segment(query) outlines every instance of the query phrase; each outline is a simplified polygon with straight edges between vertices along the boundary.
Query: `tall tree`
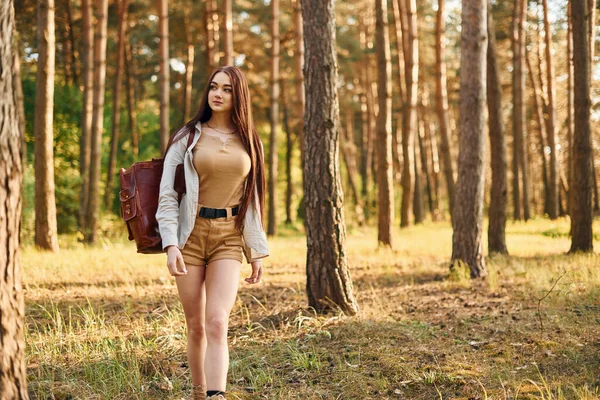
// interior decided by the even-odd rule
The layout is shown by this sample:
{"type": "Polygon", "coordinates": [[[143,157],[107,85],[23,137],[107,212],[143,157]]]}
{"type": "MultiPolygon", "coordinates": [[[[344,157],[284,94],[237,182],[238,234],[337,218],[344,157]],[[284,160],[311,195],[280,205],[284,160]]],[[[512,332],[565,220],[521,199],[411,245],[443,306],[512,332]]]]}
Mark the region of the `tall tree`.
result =
{"type": "Polygon", "coordinates": [[[125,54],[125,34],[127,17],[129,4],[129,0],[121,0],[117,2],[118,6],[118,30],[117,55],[115,77],[113,96],[113,110],[112,131],[111,144],[108,165],[104,201],[105,208],[109,208],[113,200],[113,189],[114,175],[117,159],[117,153],[119,145],[119,129],[120,119],[121,97],[123,74],[123,70],[125,54]]]}
{"type": "Polygon", "coordinates": [[[279,21],[279,0],[271,0],[271,24],[272,46],[271,73],[271,88],[270,99],[271,103],[270,114],[270,132],[269,165],[269,205],[267,234],[271,235],[275,235],[277,230],[276,211],[276,204],[278,160],[277,149],[278,142],[277,137],[279,118],[279,72],[280,50],[279,21]]]}
{"type": "Polygon", "coordinates": [[[448,110],[447,77],[445,58],[445,44],[446,40],[445,33],[445,0],[438,0],[438,8],[436,22],[436,107],[439,122],[439,130],[441,146],[440,152],[448,196],[450,214],[452,220],[452,214],[454,207],[455,187],[454,174],[450,149],[450,140],[448,110]]]}
{"type": "Polygon", "coordinates": [[[217,0],[205,0],[205,23],[207,42],[207,50],[206,54],[207,58],[207,64],[211,70],[215,68],[220,64],[219,49],[219,26],[217,0]]]}
{"type": "Polygon", "coordinates": [[[291,206],[294,187],[293,183],[292,174],[293,142],[293,138],[289,123],[287,100],[288,95],[286,91],[285,80],[286,79],[280,78],[281,101],[283,120],[283,126],[286,136],[286,164],[285,168],[286,174],[286,187],[285,204],[286,224],[292,224],[292,210],[291,206]]]}
{"type": "Polygon", "coordinates": [[[303,20],[306,61],[305,67],[306,107],[304,118],[305,150],[304,171],[304,181],[306,205],[307,253],[307,292],[309,304],[320,312],[337,306],[348,315],[357,314],[358,308],[354,295],[346,257],[346,232],[343,209],[344,200],[339,171],[339,103],[337,89],[338,66],[336,52],[335,21],[335,0],[302,0],[303,20]]]}
{"type": "Polygon", "coordinates": [[[569,1],[567,9],[567,22],[568,22],[567,37],[567,119],[566,123],[567,127],[567,142],[568,146],[567,159],[567,170],[568,184],[570,189],[568,195],[567,205],[568,213],[571,217],[572,209],[573,183],[574,177],[573,172],[573,142],[574,120],[574,88],[573,51],[572,19],[571,12],[571,8],[572,2],[569,1]]]}
{"type": "Polygon", "coordinates": [[[14,26],[14,8],[12,0],[0,2],[0,70],[2,74],[0,81],[0,135],[0,154],[4,155],[0,159],[0,198],[3,204],[0,208],[0,239],[3,244],[0,250],[0,344],[2,355],[0,359],[0,398],[5,399],[13,399],[28,400],[24,334],[25,330],[24,318],[25,314],[24,297],[21,281],[20,252],[19,253],[21,211],[22,207],[21,196],[23,173],[23,166],[20,156],[21,138],[13,89],[13,55],[17,51],[12,49],[14,26]]]}
{"type": "MultiPolygon", "coordinates": [[[[38,0],[37,14],[38,24],[37,28],[38,38],[38,60],[36,80],[35,117],[35,141],[34,145],[35,171],[35,243],[39,248],[52,251],[58,251],[57,224],[54,177],[53,136],[54,75],[55,67],[55,20],[54,16],[55,6],[54,0],[38,0]]],[[[12,70],[12,54],[10,54],[8,62],[11,66],[8,71],[12,70]]],[[[5,79],[11,74],[4,74],[5,79]]],[[[12,38],[12,31],[8,37],[12,38]]]]}
{"type": "Polygon", "coordinates": [[[128,121],[128,125],[131,136],[133,152],[136,157],[139,153],[139,140],[137,126],[137,115],[135,103],[135,72],[134,63],[132,55],[131,44],[129,38],[129,31],[127,31],[127,39],[125,45],[125,59],[127,94],[128,121]]]}
{"type": "Polygon", "coordinates": [[[417,128],[417,95],[419,63],[419,59],[417,33],[417,27],[416,0],[408,0],[403,4],[403,0],[399,0],[401,14],[403,11],[407,18],[402,18],[403,24],[403,34],[406,38],[405,49],[405,61],[407,101],[406,116],[403,121],[403,138],[402,143],[403,151],[402,192],[401,215],[401,227],[405,227],[409,226],[412,213],[412,203],[414,192],[414,176],[415,172],[414,149],[414,139],[417,128]]]}
{"type": "Polygon", "coordinates": [[[298,108],[299,116],[296,130],[299,141],[301,163],[304,159],[304,139],[303,118],[305,106],[304,73],[303,75],[304,59],[303,20],[300,0],[295,0],[294,5],[294,34],[295,38],[294,59],[296,97],[295,108],[298,108]]]}
{"type": "Polygon", "coordinates": [[[159,67],[160,71],[159,76],[159,91],[160,113],[159,117],[160,123],[160,139],[161,153],[165,153],[170,133],[169,122],[169,94],[170,82],[169,53],[168,12],[168,0],[158,0],[159,32],[159,67]]]}
{"type": "Polygon", "coordinates": [[[389,43],[388,12],[386,0],[376,0],[376,48],[378,64],[378,99],[377,136],[377,180],[378,202],[378,241],[380,245],[392,247],[393,243],[392,236],[392,227],[394,219],[394,204],[391,135],[392,123],[391,119],[392,103],[391,95],[392,87],[392,79],[391,75],[392,69],[389,43]]]}
{"type": "Polygon", "coordinates": [[[458,170],[455,205],[453,216],[453,248],[452,253],[453,267],[458,261],[469,265],[471,277],[482,277],[487,274],[482,249],[482,239],[483,211],[485,142],[484,138],[485,122],[486,78],[487,30],[486,26],[487,12],[487,0],[462,0],[460,103],[460,117],[459,122],[460,132],[458,170]]]}
{"type": "Polygon", "coordinates": [[[549,201],[548,202],[550,219],[556,219],[559,215],[558,193],[559,189],[558,159],[557,155],[558,143],[555,124],[556,118],[554,69],[552,51],[552,34],[548,14],[548,0],[542,0],[544,17],[546,65],[548,98],[547,113],[547,123],[548,145],[550,149],[549,201]]]}
{"type": "Polygon", "coordinates": [[[195,49],[191,26],[190,13],[191,3],[190,5],[186,4],[184,7],[184,23],[186,42],[186,47],[187,53],[185,73],[184,98],[183,123],[187,122],[190,118],[192,98],[192,90],[194,66],[195,54],[195,49]]]}
{"type": "Polygon", "coordinates": [[[87,216],[86,218],[87,222],[86,241],[90,243],[96,243],[97,239],[97,226],[100,210],[99,197],[100,199],[99,189],[101,170],[101,149],[103,129],[104,99],[105,87],[106,65],[107,27],[108,0],[100,0],[96,3],[97,7],[97,23],[95,36],[94,53],[94,95],[92,125],[91,144],[90,172],[87,216]]]}
{"type": "MultiPolygon", "coordinates": [[[[405,39],[402,33],[402,24],[400,10],[398,1],[391,0],[392,10],[392,15],[394,23],[391,28],[393,34],[397,59],[397,72],[395,77],[398,90],[397,98],[401,109],[404,110],[406,106],[406,102],[405,73],[404,69],[405,65],[404,56],[404,43],[405,39]]],[[[401,152],[402,152],[400,140],[402,133],[402,120],[405,112],[397,113],[396,129],[392,133],[392,153],[394,168],[394,181],[400,182],[402,168],[400,164],[401,152]]]]}
{"type": "Polygon", "coordinates": [[[22,85],[18,35],[15,28],[13,32],[13,43],[12,47],[13,53],[13,66],[12,70],[13,76],[12,76],[14,99],[16,108],[18,125],[21,139],[21,145],[20,150],[21,160],[24,165],[27,163],[27,151],[25,137],[25,130],[26,126],[24,106],[24,101],[22,85]]]}
{"type": "Polygon", "coordinates": [[[92,0],[82,0],[81,7],[83,26],[82,30],[83,42],[82,56],[83,68],[83,98],[80,149],[80,171],[81,183],[79,218],[79,226],[82,231],[86,233],[88,224],[87,217],[89,198],[90,173],[91,151],[91,143],[93,112],[94,88],[94,36],[93,25],[92,0]]]}
{"type": "Polygon", "coordinates": [[[223,3],[224,26],[223,24],[224,40],[224,61],[223,61],[225,65],[233,65],[233,36],[232,29],[233,25],[232,18],[232,0],[223,0],[222,5],[223,3]]]}
{"type": "Polygon", "coordinates": [[[506,221],[507,193],[507,172],[506,147],[502,111],[501,88],[496,46],[495,29],[491,9],[491,4],[488,0],[487,23],[488,39],[487,62],[487,84],[490,146],[492,175],[489,215],[488,236],[488,253],[495,253],[508,254],[505,231],[506,221]]]}
{"type": "Polygon", "coordinates": [[[357,182],[358,170],[356,160],[357,149],[354,140],[354,113],[351,108],[346,114],[345,123],[345,128],[341,130],[342,139],[341,148],[343,159],[346,165],[349,185],[353,196],[355,206],[354,209],[358,225],[363,227],[365,224],[364,211],[361,197],[357,182]]]}
{"type": "Polygon", "coordinates": [[[592,161],[592,143],[590,131],[590,94],[589,35],[587,29],[589,22],[587,15],[587,1],[571,1],[571,8],[573,24],[573,42],[574,84],[575,94],[574,98],[575,120],[575,125],[573,145],[573,166],[575,171],[572,190],[573,194],[573,203],[571,221],[571,230],[572,240],[570,252],[593,252],[592,215],[592,176],[593,170],[592,161]]]}

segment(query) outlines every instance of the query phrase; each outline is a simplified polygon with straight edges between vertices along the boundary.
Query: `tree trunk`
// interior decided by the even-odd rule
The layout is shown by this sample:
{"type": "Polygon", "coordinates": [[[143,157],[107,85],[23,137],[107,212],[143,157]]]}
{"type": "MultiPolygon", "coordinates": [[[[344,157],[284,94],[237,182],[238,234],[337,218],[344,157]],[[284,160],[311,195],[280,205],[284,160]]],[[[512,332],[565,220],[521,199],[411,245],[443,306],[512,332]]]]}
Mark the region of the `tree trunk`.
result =
{"type": "Polygon", "coordinates": [[[431,154],[431,171],[433,191],[433,204],[432,219],[436,222],[440,216],[440,192],[439,188],[440,186],[439,181],[440,179],[439,174],[440,170],[438,146],[436,136],[434,133],[433,122],[430,120],[425,126],[425,132],[426,138],[431,154]]]}
{"type": "Polygon", "coordinates": [[[427,202],[430,213],[433,215],[434,211],[434,202],[432,192],[431,177],[429,171],[428,157],[429,159],[427,148],[425,144],[425,137],[426,127],[428,123],[426,116],[425,107],[427,103],[425,100],[423,103],[423,108],[419,111],[420,127],[418,134],[418,140],[420,159],[422,172],[425,178],[425,189],[427,196],[427,202]]]}
{"type": "Polygon", "coordinates": [[[538,138],[539,144],[537,147],[539,151],[539,156],[542,162],[542,176],[544,192],[544,214],[548,213],[549,188],[548,183],[548,174],[547,159],[545,151],[546,144],[544,137],[544,125],[542,105],[539,103],[544,101],[542,96],[539,91],[532,67],[528,50],[525,48],[527,67],[529,71],[529,75],[533,91],[534,108],[538,127],[538,138]]]}
{"type": "Polygon", "coordinates": [[[455,204],[453,216],[453,249],[452,253],[453,267],[460,262],[469,265],[471,277],[483,277],[487,275],[482,249],[482,214],[483,210],[485,141],[484,137],[485,121],[487,30],[486,26],[487,8],[486,0],[463,0],[462,5],[460,104],[460,131],[458,173],[455,204]]]}
{"type": "MultiPolygon", "coordinates": [[[[0,2],[0,70],[2,74],[0,81],[0,131],[0,155],[0,182],[0,197],[2,204],[0,211],[2,245],[0,251],[0,340],[2,351],[0,362],[0,397],[3,399],[28,400],[24,333],[25,329],[25,317],[24,296],[21,281],[20,250],[20,226],[22,205],[21,196],[23,173],[23,163],[20,157],[22,139],[15,102],[13,77],[18,76],[13,69],[13,55],[18,53],[17,49],[13,49],[14,15],[13,0],[0,2]]],[[[40,37],[48,28],[44,25],[49,24],[50,18],[46,17],[43,26],[37,27],[40,37]]],[[[42,47],[47,46],[40,41],[40,50],[38,63],[42,63],[42,47]]],[[[47,2],[39,5],[45,5],[44,13],[52,9],[47,2]]],[[[53,36],[53,30],[46,31],[53,36]]]]}
{"type": "Polygon", "coordinates": [[[593,252],[592,216],[592,176],[593,172],[592,145],[590,130],[590,94],[589,37],[587,29],[589,22],[587,15],[587,1],[571,1],[573,26],[573,48],[574,80],[575,94],[574,98],[575,120],[575,127],[573,145],[573,165],[575,172],[575,178],[571,190],[573,194],[573,202],[571,224],[572,242],[570,252],[593,252]]]}
{"type": "Polygon", "coordinates": [[[445,44],[446,40],[445,35],[445,0],[438,0],[438,9],[436,23],[436,106],[439,123],[439,128],[441,143],[441,155],[445,181],[448,194],[449,208],[451,219],[454,207],[455,187],[454,176],[450,146],[450,140],[448,110],[447,79],[445,56],[445,44]]]}
{"type": "Polygon", "coordinates": [[[118,5],[119,22],[118,32],[117,55],[115,77],[115,84],[113,94],[113,113],[112,130],[111,145],[109,159],[104,201],[105,208],[109,210],[113,200],[113,186],[119,143],[119,133],[121,94],[123,74],[125,37],[126,24],[129,4],[129,0],[119,0],[118,5]]]}
{"type": "MultiPolygon", "coordinates": [[[[571,9],[572,1],[569,1],[567,9],[567,20],[568,24],[567,35],[567,72],[568,76],[567,83],[567,142],[568,146],[567,161],[567,169],[568,183],[570,188],[573,188],[573,182],[574,178],[573,171],[573,142],[574,120],[574,89],[573,50],[572,24],[571,9]]],[[[573,190],[569,190],[567,201],[567,207],[568,213],[571,217],[572,215],[573,190]]]]}
{"type": "Polygon", "coordinates": [[[125,63],[127,78],[126,82],[127,86],[127,99],[129,132],[131,132],[131,136],[133,152],[136,157],[139,153],[139,140],[137,128],[137,115],[135,103],[135,71],[132,54],[130,39],[129,38],[129,33],[125,45],[125,63]]]}
{"type": "Polygon", "coordinates": [[[94,86],[94,53],[92,4],[91,0],[82,0],[82,13],[83,27],[82,31],[83,41],[83,51],[82,55],[83,69],[83,83],[84,87],[83,94],[82,119],[81,129],[80,152],[80,175],[82,183],[81,186],[79,215],[79,226],[82,232],[86,232],[89,222],[87,219],[87,212],[89,201],[90,169],[91,151],[91,143],[93,112],[94,86]]]}
{"type": "Polygon", "coordinates": [[[234,61],[233,58],[233,38],[232,29],[233,25],[232,18],[232,0],[223,0],[222,5],[223,9],[224,21],[225,22],[223,27],[224,37],[224,65],[232,66],[234,61]]]}
{"type": "MultiPolygon", "coordinates": [[[[591,87],[593,87],[594,81],[594,74],[593,74],[595,54],[595,44],[596,40],[595,36],[596,28],[596,0],[588,0],[588,41],[590,50],[589,55],[589,70],[590,74],[589,83],[591,87]]],[[[600,212],[600,199],[596,176],[596,167],[594,161],[594,126],[590,125],[592,140],[592,165],[593,173],[592,171],[593,189],[593,212],[600,212]]]]}
{"type": "Polygon", "coordinates": [[[205,3],[206,10],[205,12],[207,36],[207,64],[210,69],[214,69],[220,64],[219,47],[219,28],[218,13],[217,0],[206,0],[205,3]]]}
{"type": "Polygon", "coordinates": [[[360,192],[357,183],[358,170],[356,160],[357,149],[354,140],[354,131],[353,127],[354,121],[353,113],[351,110],[346,113],[346,118],[345,129],[341,129],[343,140],[341,144],[342,155],[347,169],[349,185],[353,196],[355,205],[354,210],[358,225],[362,227],[365,225],[364,211],[360,192]]]}
{"type": "Polygon", "coordinates": [[[159,116],[160,124],[160,140],[161,154],[165,153],[170,134],[169,121],[169,109],[170,105],[169,92],[170,86],[169,49],[168,16],[168,0],[158,0],[159,28],[159,73],[159,94],[160,112],[159,116]]]}
{"type": "Polygon", "coordinates": [[[392,106],[391,91],[392,93],[391,61],[389,41],[387,0],[376,0],[376,48],[378,64],[378,106],[379,110],[377,120],[377,180],[378,202],[378,245],[393,247],[392,230],[394,218],[394,204],[391,135],[392,123],[391,118],[392,106]]]}
{"type": "Polygon", "coordinates": [[[335,40],[334,0],[302,0],[304,21],[306,64],[305,68],[306,88],[306,109],[304,118],[305,136],[305,180],[307,243],[307,292],[309,305],[320,311],[338,307],[347,314],[352,315],[358,313],[358,306],[353,294],[353,289],[346,258],[346,232],[343,209],[343,192],[341,186],[339,170],[339,106],[336,86],[338,70],[335,40]]]}
{"type": "MultiPolygon", "coordinates": [[[[402,34],[402,24],[400,10],[397,0],[392,0],[392,14],[394,23],[393,27],[397,57],[397,73],[396,77],[398,90],[398,97],[400,105],[400,109],[405,110],[406,104],[405,91],[406,93],[405,84],[406,82],[404,78],[405,74],[404,68],[405,64],[404,55],[404,38],[402,34]]],[[[402,149],[399,139],[402,134],[403,119],[404,111],[397,116],[396,128],[393,133],[392,144],[394,167],[394,182],[401,182],[401,166],[400,161],[402,149]]]]}
{"type": "Polygon", "coordinates": [[[555,120],[556,122],[554,75],[553,59],[551,51],[552,37],[551,29],[548,16],[548,9],[547,0],[542,0],[543,4],[545,34],[547,71],[548,99],[548,118],[547,122],[548,132],[548,144],[550,148],[550,170],[549,193],[549,215],[550,219],[556,219],[558,216],[558,192],[559,188],[558,163],[557,151],[558,147],[558,140],[556,135],[555,120]]]}
{"type": "Polygon", "coordinates": [[[287,96],[285,84],[285,80],[280,78],[281,92],[281,102],[283,118],[283,124],[286,135],[286,190],[285,207],[286,217],[285,224],[292,224],[292,211],[291,207],[293,191],[292,168],[293,144],[292,132],[289,125],[287,102],[287,96]]]}
{"type": "MultiPolygon", "coordinates": [[[[402,184],[401,227],[406,227],[410,225],[410,220],[412,213],[412,198],[414,194],[414,182],[413,178],[415,173],[414,148],[414,133],[417,129],[417,113],[416,115],[419,60],[417,32],[416,0],[406,0],[405,7],[400,7],[401,12],[405,9],[407,29],[402,28],[407,34],[407,41],[405,59],[407,101],[406,116],[403,121],[403,161],[402,184]]],[[[397,0],[401,2],[404,0],[397,0]]]]}
{"type": "Polygon", "coordinates": [[[90,243],[96,243],[97,239],[97,226],[100,210],[99,200],[100,196],[99,192],[101,169],[101,149],[103,129],[104,99],[105,87],[106,65],[107,25],[108,0],[99,0],[97,3],[97,24],[95,37],[94,54],[95,52],[94,61],[95,66],[94,75],[94,102],[92,123],[91,146],[90,177],[88,200],[88,209],[86,213],[88,222],[86,235],[86,241],[90,243]]]}
{"type": "Polygon", "coordinates": [[[299,0],[295,0],[294,7],[294,32],[295,40],[294,59],[295,79],[296,95],[295,108],[299,108],[296,129],[297,136],[299,139],[300,155],[301,163],[303,163],[304,157],[304,139],[303,118],[305,106],[305,100],[304,77],[303,71],[304,63],[304,44],[302,8],[299,0]]]}
{"type": "Polygon", "coordinates": [[[183,123],[187,122],[190,118],[192,98],[193,75],[194,69],[195,51],[194,42],[191,31],[191,24],[189,12],[190,8],[186,6],[184,9],[184,19],[186,42],[187,56],[185,73],[184,96],[183,123]]]}
{"type": "Polygon", "coordinates": [[[74,47],[71,41],[72,32],[71,13],[71,0],[66,0],[64,10],[62,10],[64,14],[64,26],[62,27],[63,39],[62,47],[63,51],[64,71],[65,82],[67,86],[73,86],[73,76],[74,54],[73,56],[74,47]]]}
{"type": "Polygon", "coordinates": [[[277,192],[277,183],[278,161],[277,147],[278,143],[277,136],[279,117],[279,72],[280,50],[279,19],[279,0],[271,0],[271,30],[272,48],[271,71],[271,87],[270,128],[269,171],[269,199],[268,226],[267,233],[271,236],[275,235],[277,230],[276,211],[277,200],[276,196],[277,192]]]}
{"type": "Polygon", "coordinates": [[[502,108],[500,76],[500,71],[498,65],[494,24],[489,0],[487,14],[488,20],[487,84],[490,145],[492,176],[489,212],[488,239],[488,253],[508,254],[505,231],[507,212],[507,172],[506,149],[504,126],[502,115],[502,108]]]}
{"type": "MultiPolygon", "coordinates": [[[[56,204],[55,199],[54,169],[53,150],[53,120],[55,57],[55,5],[54,0],[38,0],[38,8],[37,12],[38,24],[37,28],[38,38],[38,60],[36,80],[34,161],[35,167],[35,245],[43,250],[58,251],[56,204]]],[[[12,57],[9,57],[9,61],[12,71],[12,57]]],[[[3,74],[6,79],[11,74],[3,74]]],[[[11,32],[8,37],[13,37],[11,32]]]]}
{"type": "Polygon", "coordinates": [[[26,122],[25,118],[23,93],[22,84],[19,49],[20,42],[18,39],[18,35],[15,28],[13,31],[13,41],[12,46],[13,56],[12,79],[14,100],[17,116],[17,124],[21,138],[20,153],[22,163],[25,167],[27,163],[27,147],[25,137],[26,122]]]}

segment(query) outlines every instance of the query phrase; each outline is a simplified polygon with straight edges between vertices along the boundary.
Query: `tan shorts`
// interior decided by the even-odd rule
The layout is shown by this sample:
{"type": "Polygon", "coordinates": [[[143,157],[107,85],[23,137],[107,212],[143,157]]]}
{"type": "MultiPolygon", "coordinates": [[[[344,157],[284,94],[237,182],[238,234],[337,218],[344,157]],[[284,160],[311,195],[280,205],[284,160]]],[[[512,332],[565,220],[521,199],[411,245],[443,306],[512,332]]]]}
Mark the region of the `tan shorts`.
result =
{"type": "Polygon", "coordinates": [[[192,233],[181,252],[186,266],[201,266],[208,265],[210,262],[223,259],[234,260],[241,262],[243,261],[243,241],[241,232],[235,228],[235,217],[226,217],[210,219],[200,217],[197,215],[192,233]]]}

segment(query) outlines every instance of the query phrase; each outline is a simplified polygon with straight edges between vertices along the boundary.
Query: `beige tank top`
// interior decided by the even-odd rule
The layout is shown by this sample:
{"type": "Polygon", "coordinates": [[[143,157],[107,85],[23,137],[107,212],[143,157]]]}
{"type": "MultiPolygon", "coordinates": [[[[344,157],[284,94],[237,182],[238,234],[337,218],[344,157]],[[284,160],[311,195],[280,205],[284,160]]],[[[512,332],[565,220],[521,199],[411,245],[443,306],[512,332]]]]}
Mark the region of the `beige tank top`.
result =
{"type": "Polygon", "coordinates": [[[193,149],[193,163],[199,177],[199,204],[206,207],[217,208],[233,207],[241,203],[245,185],[245,181],[251,167],[251,160],[238,134],[229,136],[225,141],[218,137],[203,132],[193,149]]]}

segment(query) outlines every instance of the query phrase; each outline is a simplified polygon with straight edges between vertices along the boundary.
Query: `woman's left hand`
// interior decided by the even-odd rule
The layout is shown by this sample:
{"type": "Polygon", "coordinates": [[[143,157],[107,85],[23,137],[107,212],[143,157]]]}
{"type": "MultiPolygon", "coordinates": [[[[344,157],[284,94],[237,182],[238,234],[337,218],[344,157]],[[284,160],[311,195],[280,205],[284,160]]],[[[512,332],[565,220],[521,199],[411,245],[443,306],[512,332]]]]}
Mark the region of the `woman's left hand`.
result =
{"type": "Polygon", "coordinates": [[[251,276],[245,279],[245,281],[251,284],[259,283],[261,282],[262,272],[262,262],[263,261],[259,260],[251,263],[252,268],[252,272],[251,276]]]}

